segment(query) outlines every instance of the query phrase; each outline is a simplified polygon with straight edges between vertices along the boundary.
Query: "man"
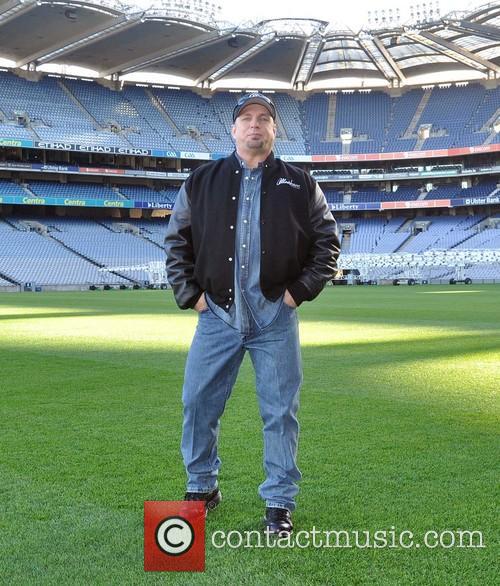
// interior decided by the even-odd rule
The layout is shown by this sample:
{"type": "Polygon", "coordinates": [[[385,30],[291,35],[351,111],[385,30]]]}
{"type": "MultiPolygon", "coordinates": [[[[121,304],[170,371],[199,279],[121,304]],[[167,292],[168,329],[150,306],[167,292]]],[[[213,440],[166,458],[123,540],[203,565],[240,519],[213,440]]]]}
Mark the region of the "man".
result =
{"type": "Polygon", "coordinates": [[[263,425],[265,481],[259,486],[259,494],[266,504],[265,522],[268,532],[282,534],[292,531],[291,513],[295,508],[295,500],[301,475],[296,463],[298,432],[297,412],[302,373],[296,307],[304,301],[314,299],[334,273],[339,247],[335,223],[322,192],[312,178],[302,170],[274,158],[272,151],[276,135],[276,109],[269,97],[257,92],[242,97],[234,108],[232,134],[237,149],[230,157],[202,165],[190,175],[178,194],[165,239],[168,278],[180,309],[192,308],[199,313],[199,321],[187,359],[183,392],[184,414],[182,452],[188,478],[185,500],[203,500],[208,511],[222,500],[217,479],[221,462],[217,453],[219,421],[236,379],[245,351],[249,352],[256,374],[256,388],[263,425]]]}

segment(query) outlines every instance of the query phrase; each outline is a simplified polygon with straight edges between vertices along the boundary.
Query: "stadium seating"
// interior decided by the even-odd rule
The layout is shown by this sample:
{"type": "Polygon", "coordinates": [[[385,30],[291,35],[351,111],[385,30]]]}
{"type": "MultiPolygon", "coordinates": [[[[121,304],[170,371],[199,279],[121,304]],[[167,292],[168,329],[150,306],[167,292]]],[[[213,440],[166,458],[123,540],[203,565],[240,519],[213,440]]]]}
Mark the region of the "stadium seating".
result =
{"type": "Polygon", "coordinates": [[[139,229],[142,237],[150,240],[159,246],[163,248],[165,238],[166,230],[168,223],[165,219],[153,219],[149,220],[134,220],[133,225],[139,229]]]}
{"type": "MultiPolygon", "coordinates": [[[[87,199],[105,199],[112,200],[127,199],[135,201],[170,203],[174,203],[180,186],[163,187],[154,189],[144,185],[128,185],[120,184],[106,185],[99,183],[73,181],[66,183],[58,183],[51,181],[30,180],[22,185],[6,180],[0,180],[0,195],[12,195],[25,197],[31,195],[39,197],[57,197],[87,199]]],[[[426,192],[424,186],[414,186],[400,185],[396,191],[388,192],[375,189],[366,189],[355,187],[348,194],[323,184],[323,189],[328,203],[353,203],[416,200],[417,199],[438,199],[480,197],[491,195],[498,188],[495,180],[481,180],[469,188],[463,189],[455,182],[443,184],[436,182],[430,192],[426,192]]]]}
{"type": "Polygon", "coordinates": [[[366,152],[382,152],[383,146],[384,131],[388,123],[391,105],[391,100],[387,95],[379,92],[372,93],[339,93],[337,99],[337,105],[335,123],[335,136],[339,137],[341,128],[352,128],[354,141],[349,152],[357,153],[366,152]],[[355,140],[366,135],[366,140],[355,140]]]}
{"type": "Polygon", "coordinates": [[[439,216],[429,219],[425,230],[420,232],[414,233],[410,237],[400,248],[400,252],[410,253],[419,253],[434,248],[441,248],[447,235],[453,232],[457,234],[461,232],[464,238],[468,237],[461,225],[465,218],[462,216],[439,216]]]}
{"type": "MultiPolygon", "coordinates": [[[[231,137],[232,111],[239,94],[224,92],[202,95],[196,91],[130,86],[114,91],[96,82],[48,76],[35,83],[9,73],[0,71],[0,138],[71,142],[79,144],[196,152],[229,153],[235,148],[231,137]]],[[[439,87],[407,90],[398,97],[379,91],[316,93],[299,100],[283,92],[272,93],[278,112],[275,152],[279,155],[380,153],[500,143],[500,135],[493,130],[494,118],[500,107],[500,88],[488,89],[475,82],[463,87],[439,87]],[[352,143],[343,145],[341,138],[342,129],[352,129],[352,143]],[[418,133],[423,124],[430,132],[428,139],[418,133]]],[[[29,282],[44,285],[130,284],[131,280],[147,282],[149,273],[142,268],[115,274],[97,270],[104,265],[128,267],[163,261],[166,220],[96,220],[49,217],[34,218],[31,224],[23,216],[0,217],[0,287],[10,284],[2,275],[19,283],[29,282]]],[[[343,255],[367,252],[419,254],[437,249],[480,250],[500,247],[500,226],[484,223],[485,215],[467,215],[459,209],[456,216],[420,211],[413,217],[393,216],[337,218],[341,227],[345,221],[351,225],[341,234],[343,255]]],[[[10,180],[8,170],[0,181],[0,196],[124,200],[174,204],[179,185],[155,179],[139,181],[113,175],[101,180],[70,176],[66,184],[40,176],[36,179],[10,180]]],[[[497,180],[479,175],[472,178],[472,186],[464,189],[456,178],[402,181],[392,189],[379,182],[368,182],[320,183],[330,204],[484,197],[497,194],[497,180]]],[[[472,267],[469,276],[476,278],[500,278],[500,267],[472,267]]],[[[455,273],[448,266],[428,270],[431,278],[447,278],[455,273]]],[[[381,268],[377,275],[400,274],[399,269],[389,273],[381,268]]],[[[406,166],[421,166],[417,161],[406,166]]]]}
{"type": "Polygon", "coordinates": [[[10,123],[7,127],[3,124],[2,136],[12,136],[10,129],[16,127],[12,125],[16,119],[16,112],[24,112],[29,118],[28,127],[17,126],[25,131],[29,130],[29,134],[19,137],[45,141],[65,141],[73,143],[129,147],[129,145],[118,136],[110,131],[106,131],[93,122],[90,116],[85,114],[67,94],[58,79],[51,77],[45,77],[37,82],[28,81],[9,73],[0,73],[0,109],[10,123]]]}
{"type": "MultiPolygon", "coordinates": [[[[134,266],[156,261],[164,261],[164,251],[147,239],[143,238],[140,234],[132,234],[128,232],[116,232],[111,227],[95,222],[90,222],[82,220],[55,219],[46,225],[57,230],[52,233],[54,238],[72,250],[100,266],[134,266]]],[[[126,272],[130,278],[143,282],[148,280],[148,274],[143,270],[126,272]]]]}
{"type": "Polygon", "coordinates": [[[212,146],[221,147],[217,152],[223,152],[227,150],[226,144],[228,140],[227,133],[216,111],[213,107],[209,99],[205,99],[191,91],[177,91],[153,89],[152,93],[174,124],[179,136],[171,140],[173,147],[183,151],[206,151],[210,150],[203,144],[205,139],[212,141],[212,146]],[[221,145],[216,145],[213,141],[219,141],[221,145]]]}
{"type": "Polygon", "coordinates": [[[129,186],[121,185],[117,187],[117,191],[126,198],[134,201],[153,202],[174,203],[179,188],[167,188],[157,191],[145,186],[129,186]]]}
{"type": "Polygon", "coordinates": [[[326,199],[328,203],[343,203],[344,199],[344,194],[345,193],[330,189],[323,189],[326,199]]]}
{"type": "Polygon", "coordinates": [[[370,220],[360,218],[355,221],[355,232],[352,233],[349,253],[366,252],[371,252],[375,245],[382,235],[386,221],[385,218],[377,218],[370,220]]]}
{"type": "MultiPolygon", "coordinates": [[[[126,86],[120,91],[114,91],[95,82],[66,78],[44,77],[38,82],[28,81],[8,72],[0,72],[0,137],[123,147],[159,148],[183,151],[229,153],[234,147],[229,133],[232,122],[231,113],[238,95],[222,91],[206,97],[192,91],[126,86]],[[28,117],[20,124],[17,112],[28,117]]],[[[312,94],[300,101],[283,92],[272,94],[278,109],[278,130],[275,151],[282,155],[394,152],[499,143],[500,136],[492,130],[491,119],[500,107],[500,88],[488,89],[477,83],[471,83],[465,87],[434,88],[430,90],[412,89],[394,98],[381,91],[325,93],[312,94]],[[340,137],[342,128],[352,129],[353,139],[351,144],[343,147],[340,137]],[[418,130],[421,125],[430,125],[430,137],[419,140],[418,130]]]]}
{"type": "MultiPolygon", "coordinates": [[[[23,226],[20,219],[14,219],[9,225],[0,219],[0,272],[20,284],[29,283],[36,285],[82,285],[114,283],[118,284],[128,282],[124,279],[112,274],[98,271],[98,266],[82,258],[56,241],[48,234],[44,235],[30,230],[23,226]]],[[[81,221],[87,226],[87,222],[81,221]]]]}
{"type": "Polygon", "coordinates": [[[391,108],[389,115],[389,120],[392,120],[392,124],[388,125],[385,131],[385,135],[383,148],[381,152],[389,152],[410,151],[414,149],[416,142],[416,137],[404,138],[405,133],[409,127],[412,119],[416,112],[423,95],[423,91],[419,89],[413,89],[403,94],[401,97],[392,99],[391,108]]]}
{"type": "MultiPolygon", "coordinates": [[[[39,285],[49,285],[130,284],[130,279],[142,283],[148,280],[149,274],[143,269],[112,273],[99,271],[98,267],[129,267],[164,261],[163,243],[167,224],[165,219],[141,220],[103,220],[99,222],[80,218],[38,217],[24,218],[12,216],[0,220],[0,273],[22,284],[28,282],[39,285]]],[[[348,221],[339,220],[343,255],[361,253],[420,253],[432,250],[459,250],[500,248],[500,228],[485,224],[485,216],[460,214],[456,216],[421,216],[412,219],[401,216],[373,218],[355,218],[348,221]],[[346,223],[350,226],[348,237],[343,233],[346,223]]],[[[500,278],[500,267],[485,266],[475,268],[470,274],[479,279],[500,278]]],[[[444,267],[438,270],[431,269],[426,275],[430,278],[447,278],[454,273],[451,269],[444,267]]],[[[384,271],[374,272],[373,276],[399,275],[396,269],[391,273],[384,271]]],[[[9,284],[0,281],[1,287],[9,284]]]]}
{"type": "Polygon", "coordinates": [[[374,244],[372,250],[366,250],[362,252],[385,253],[396,252],[409,236],[408,232],[402,230],[403,226],[408,222],[404,218],[396,216],[390,219],[383,227],[383,229],[379,236],[378,240],[374,244]]]}
{"type": "Polygon", "coordinates": [[[460,249],[479,249],[483,248],[494,249],[500,249],[500,228],[488,228],[476,233],[459,243],[455,248],[460,249]]]}
{"type": "Polygon", "coordinates": [[[58,183],[46,181],[31,181],[28,185],[29,189],[37,196],[42,197],[56,197],[88,199],[122,199],[124,198],[107,186],[95,183],[83,183],[79,182],[63,183],[58,183]]]}
{"type": "Polygon", "coordinates": [[[22,187],[16,183],[6,180],[1,179],[0,182],[0,195],[5,196],[13,196],[24,197],[30,194],[26,191],[22,187]]]}
{"type": "Polygon", "coordinates": [[[487,90],[479,84],[471,84],[465,87],[433,88],[429,100],[420,117],[419,124],[432,124],[433,130],[443,130],[445,136],[429,138],[423,142],[421,149],[431,149],[450,148],[458,146],[482,144],[490,131],[481,131],[481,127],[500,105],[500,91],[496,90],[487,90]]]}
{"type": "Polygon", "coordinates": [[[300,103],[287,94],[276,94],[273,98],[275,102],[279,118],[276,146],[276,153],[279,155],[299,155],[308,152],[304,139],[300,103]]]}
{"type": "Polygon", "coordinates": [[[328,120],[329,96],[325,94],[321,93],[312,95],[306,99],[303,105],[304,113],[304,138],[309,147],[309,152],[316,154],[340,154],[342,151],[342,146],[340,141],[327,141],[327,136],[329,132],[327,125],[328,120]]]}

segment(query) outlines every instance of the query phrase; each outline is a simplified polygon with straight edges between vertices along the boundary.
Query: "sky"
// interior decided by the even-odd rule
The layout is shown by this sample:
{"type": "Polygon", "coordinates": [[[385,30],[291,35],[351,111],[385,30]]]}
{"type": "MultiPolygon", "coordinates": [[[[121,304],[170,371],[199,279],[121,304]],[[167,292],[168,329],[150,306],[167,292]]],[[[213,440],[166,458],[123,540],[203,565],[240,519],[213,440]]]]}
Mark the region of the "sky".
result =
{"type": "MultiPolygon", "coordinates": [[[[473,10],[486,2],[482,0],[473,1],[467,0],[350,0],[346,2],[331,0],[248,0],[244,2],[233,0],[215,0],[216,3],[222,7],[222,17],[234,23],[280,18],[314,18],[327,21],[341,29],[349,28],[356,31],[362,28],[368,22],[368,11],[400,8],[401,13],[408,14],[411,6],[420,3],[432,4],[439,3],[439,9],[442,17],[453,10],[473,10]]],[[[150,6],[155,0],[127,0],[142,6],[150,6]]]]}

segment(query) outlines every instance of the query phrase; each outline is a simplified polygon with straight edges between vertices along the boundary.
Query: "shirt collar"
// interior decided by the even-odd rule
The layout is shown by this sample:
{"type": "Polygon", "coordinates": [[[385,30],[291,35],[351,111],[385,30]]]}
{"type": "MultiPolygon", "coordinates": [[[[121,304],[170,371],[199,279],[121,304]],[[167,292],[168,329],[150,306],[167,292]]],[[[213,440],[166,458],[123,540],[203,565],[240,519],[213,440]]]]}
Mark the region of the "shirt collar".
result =
{"type": "Polygon", "coordinates": [[[235,155],[240,165],[243,169],[249,170],[262,169],[264,165],[264,162],[259,162],[258,167],[253,169],[249,169],[246,165],[244,160],[240,157],[238,153],[235,150],[235,155]]]}

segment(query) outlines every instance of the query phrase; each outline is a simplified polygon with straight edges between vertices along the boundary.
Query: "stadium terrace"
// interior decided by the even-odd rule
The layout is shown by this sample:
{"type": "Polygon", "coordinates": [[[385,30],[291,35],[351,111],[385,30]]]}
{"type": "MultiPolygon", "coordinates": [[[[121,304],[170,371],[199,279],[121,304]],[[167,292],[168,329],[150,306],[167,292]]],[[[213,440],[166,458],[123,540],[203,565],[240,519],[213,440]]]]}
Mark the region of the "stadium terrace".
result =
{"type": "Polygon", "coordinates": [[[354,32],[334,30],[327,21],[282,19],[228,26],[212,11],[166,6],[145,11],[93,3],[14,2],[0,4],[0,135],[0,286],[7,291],[60,288],[168,286],[163,271],[145,269],[163,258],[163,236],[179,187],[190,171],[205,161],[224,157],[234,149],[230,136],[232,107],[238,98],[260,75],[260,88],[271,93],[278,110],[275,155],[307,169],[319,182],[338,221],[342,239],[342,257],[391,254],[391,263],[358,260],[358,268],[346,262],[335,283],[369,283],[492,281],[500,279],[500,268],[489,252],[500,247],[499,165],[500,137],[500,5],[493,3],[465,13],[450,14],[433,21],[354,32]],[[471,250],[470,263],[461,260],[460,266],[418,264],[419,270],[410,269],[402,259],[432,251],[471,250]]]}

